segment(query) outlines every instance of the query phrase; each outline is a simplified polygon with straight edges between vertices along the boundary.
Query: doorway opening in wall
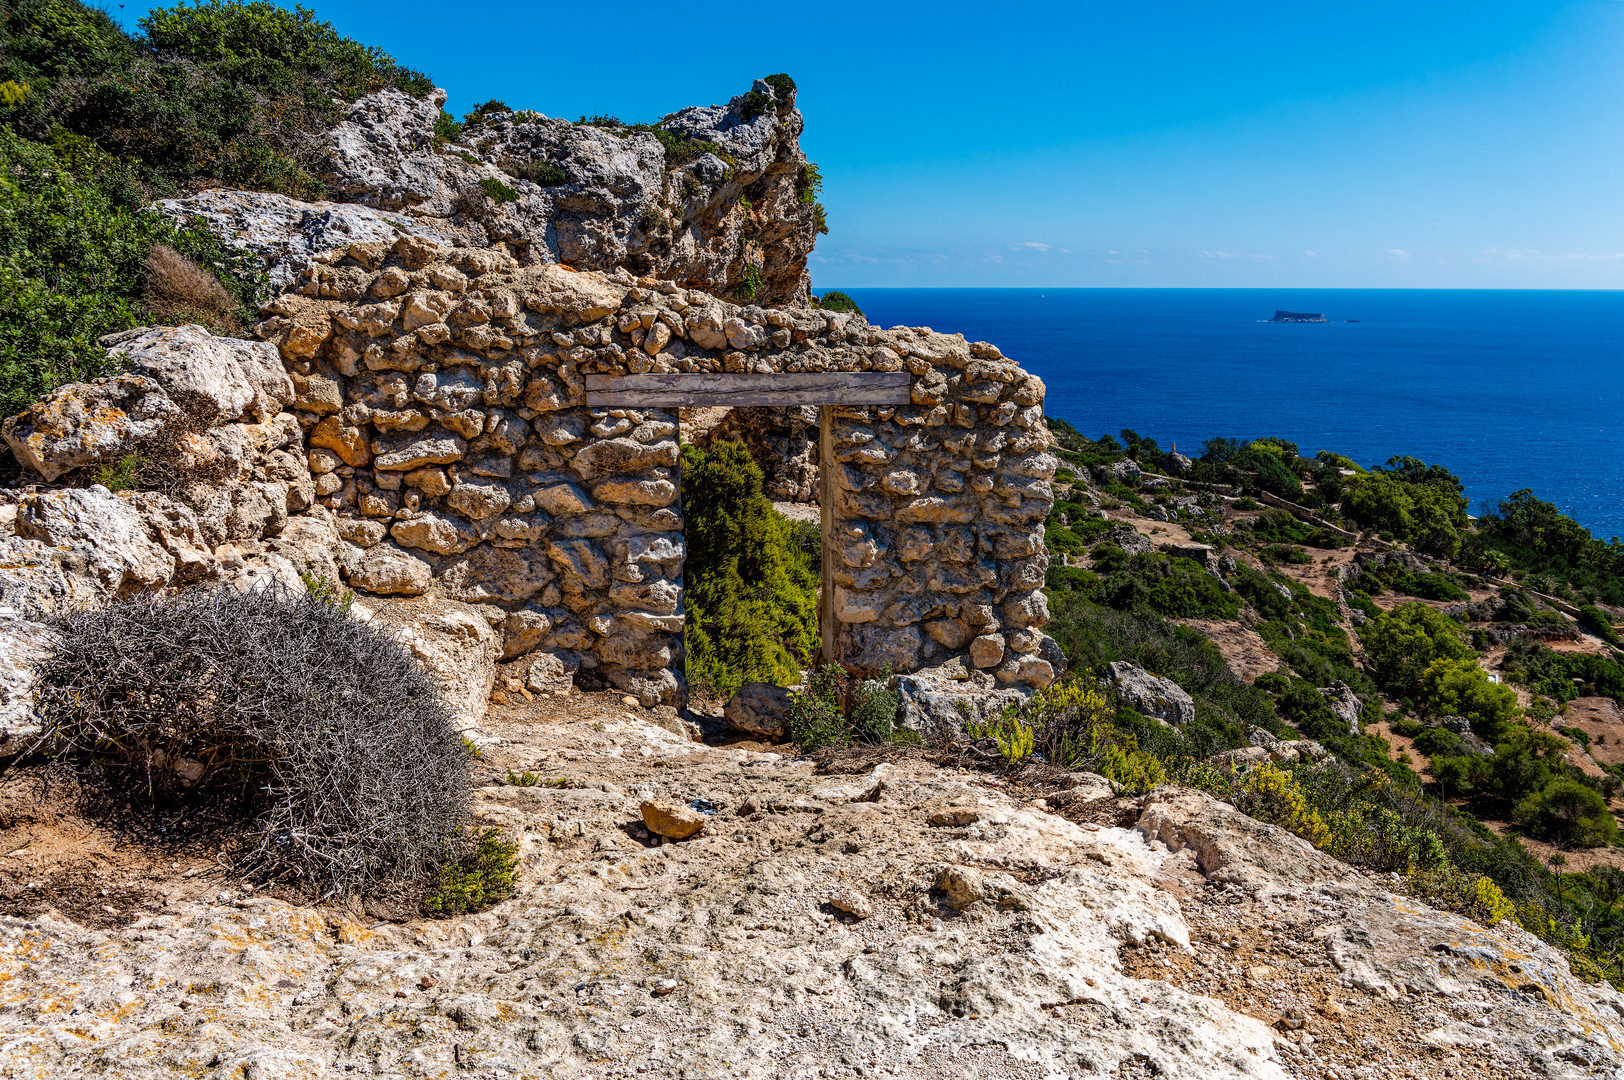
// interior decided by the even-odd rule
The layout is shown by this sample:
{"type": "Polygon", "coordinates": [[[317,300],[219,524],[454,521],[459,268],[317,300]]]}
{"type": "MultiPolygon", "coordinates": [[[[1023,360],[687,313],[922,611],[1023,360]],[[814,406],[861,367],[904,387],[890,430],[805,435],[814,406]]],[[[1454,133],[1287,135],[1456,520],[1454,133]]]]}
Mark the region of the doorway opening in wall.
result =
{"type": "Polygon", "coordinates": [[[822,567],[822,533],[817,499],[818,417],[816,406],[697,408],[682,409],[681,485],[686,557],[683,571],[685,666],[690,693],[697,702],[722,703],[744,683],[799,684],[803,671],[817,664],[821,647],[819,613],[822,567]]]}
{"type": "Polygon", "coordinates": [[[768,372],[749,373],[652,373],[637,375],[587,375],[586,406],[605,409],[676,408],[685,428],[678,475],[686,551],[681,586],[686,673],[690,694],[717,704],[746,681],[794,686],[804,670],[841,660],[841,628],[834,616],[831,544],[838,516],[831,503],[833,450],[831,419],[835,407],[895,406],[911,401],[908,372],[768,372]],[[793,464],[780,460],[781,454],[759,453],[769,466],[766,473],[752,452],[747,431],[766,415],[794,434],[793,464]],[[770,494],[787,495],[802,508],[774,508],[770,494]],[[804,497],[817,495],[815,520],[804,497]],[[722,426],[731,412],[739,413],[731,428],[722,426]]]}

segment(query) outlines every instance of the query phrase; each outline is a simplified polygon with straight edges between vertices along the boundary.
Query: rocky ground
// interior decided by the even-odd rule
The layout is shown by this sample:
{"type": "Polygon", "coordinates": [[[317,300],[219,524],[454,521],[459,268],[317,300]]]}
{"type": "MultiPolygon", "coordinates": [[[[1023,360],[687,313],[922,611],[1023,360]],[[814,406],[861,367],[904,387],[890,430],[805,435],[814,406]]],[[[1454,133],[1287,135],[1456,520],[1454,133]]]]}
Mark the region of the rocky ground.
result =
{"type": "Polygon", "coordinates": [[[1466,1077],[1618,1075],[1624,1064],[1624,997],[1574,980],[1559,955],[1515,927],[1484,928],[1398,895],[1284,833],[1193,792],[1164,788],[1146,801],[1119,798],[1090,774],[970,772],[920,755],[814,763],[762,745],[694,743],[611,694],[538,695],[495,708],[485,725],[476,816],[521,838],[522,884],[515,898],[473,917],[395,922],[361,910],[314,908],[252,891],[202,845],[183,851],[94,824],[66,787],[45,795],[25,776],[4,785],[0,824],[0,1076],[334,1077],[339,1076],[1466,1077]],[[639,805],[646,799],[707,802],[716,811],[694,839],[661,843],[641,826],[639,805]],[[535,772],[537,787],[502,783],[509,770],[535,772]]]}

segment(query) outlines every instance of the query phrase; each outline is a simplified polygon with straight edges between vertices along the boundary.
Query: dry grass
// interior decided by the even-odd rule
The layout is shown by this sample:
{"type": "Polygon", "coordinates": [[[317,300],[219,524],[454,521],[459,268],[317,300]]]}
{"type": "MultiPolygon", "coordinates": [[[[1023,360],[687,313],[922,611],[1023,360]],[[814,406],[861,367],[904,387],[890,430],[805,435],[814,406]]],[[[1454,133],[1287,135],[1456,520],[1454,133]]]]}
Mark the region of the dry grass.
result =
{"type": "Polygon", "coordinates": [[[243,330],[237,316],[237,303],[213,273],[168,245],[158,244],[151,249],[146,262],[143,303],[155,318],[165,323],[197,323],[217,334],[239,336],[243,330]]]}

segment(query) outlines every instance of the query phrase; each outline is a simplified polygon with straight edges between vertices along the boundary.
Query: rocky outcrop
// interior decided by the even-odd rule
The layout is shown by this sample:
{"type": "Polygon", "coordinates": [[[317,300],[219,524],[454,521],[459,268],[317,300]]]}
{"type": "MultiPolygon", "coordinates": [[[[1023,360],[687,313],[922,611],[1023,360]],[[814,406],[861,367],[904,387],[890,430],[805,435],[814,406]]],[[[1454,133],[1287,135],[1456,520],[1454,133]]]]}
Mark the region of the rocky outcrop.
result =
{"type": "Polygon", "coordinates": [[[1327,687],[1319,688],[1318,692],[1325,698],[1333,713],[1340,722],[1346,724],[1351,735],[1360,734],[1359,717],[1362,705],[1358,696],[1345,682],[1339,681],[1327,687]]]}
{"type": "Polygon", "coordinates": [[[451,240],[412,216],[353,203],[331,202],[305,202],[282,195],[259,192],[214,189],[156,203],[154,208],[176,222],[203,225],[230,249],[252,256],[266,277],[273,296],[288,287],[319,254],[357,242],[391,242],[401,234],[417,234],[443,244],[451,240]]]}
{"type": "MultiPolygon", "coordinates": [[[[517,896],[479,915],[394,923],[248,893],[238,877],[200,857],[184,879],[164,852],[165,893],[122,915],[127,884],[103,870],[107,891],[77,923],[52,910],[0,921],[0,975],[9,996],[0,1024],[12,1071],[53,1077],[95,1060],[134,1080],[187,1074],[239,1076],[589,1074],[809,1077],[841,1071],[909,1077],[1069,1075],[1212,1080],[1324,1076],[1579,1077],[1615,1074],[1624,1064],[1624,999],[1608,985],[1581,983],[1558,952],[1508,921],[1489,928],[1400,894],[1285,833],[1192,790],[1161,788],[1144,801],[1114,798],[1101,778],[1075,773],[1042,806],[989,785],[990,778],[904,759],[862,776],[816,776],[804,761],[696,744],[607,704],[595,713],[578,694],[569,716],[497,711],[483,769],[541,768],[558,786],[491,785],[478,790],[476,816],[521,844],[517,896]]],[[[37,842],[9,862],[41,878],[37,842]]]]}
{"type": "Polygon", "coordinates": [[[802,122],[791,83],[764,80],[726,105],[685,108],[652,126],[572,123],[528,111],[491,113],[447,144],[433,134],[446,95],[440,90],[420,99],[389,88],[354,102],[326,140],[319,172],[339,202],[309,203],[255,192],[213,191],[161,203],[160,210],[177,219],[199,219],[236,250],[253,253],[269,274],[273,292],[281,291],[322,251],[362,241],[388,241],[403,233],[511,254],[523,265],[562,263],[576,269],[625,270],[732,297],[739,293],[761,303],[803,302],[808,290],[805,266],[820,222],[799,144],[802,122]]]}
{"type": "Polygon", "coordinates": [[[1124,704],[1147,716],[1158,719],[1166,723],[1180,726],[1193,722],[1195,716],[1193,700],[1190,695],[1170,679],[1154,675],[1129,662],[1117,661],[1108,665],[1108,680],[1124,704]]]}

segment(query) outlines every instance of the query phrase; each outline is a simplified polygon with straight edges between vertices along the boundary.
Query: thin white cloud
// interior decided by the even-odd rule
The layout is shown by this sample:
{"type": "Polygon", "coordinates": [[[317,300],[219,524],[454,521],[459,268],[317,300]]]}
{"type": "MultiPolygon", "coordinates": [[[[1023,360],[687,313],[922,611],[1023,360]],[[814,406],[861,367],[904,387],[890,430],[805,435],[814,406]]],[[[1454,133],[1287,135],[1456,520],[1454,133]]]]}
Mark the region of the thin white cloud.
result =
{"type": "Polygon", "coordinates": [[[1391,258],[1400,260],[1410,258],[1410,254],[1404,250],[1395,248],[1387,250],[1385,254],[1391,258]]]}
{"type": "Polygon", "coordinates": [[[1008,245],[1011,250],[1027,250],[1043,252],[1051,250],[1051,244],[1031,241],[1025,241],[1023,242],[1012,242],[1008,245]]]}

